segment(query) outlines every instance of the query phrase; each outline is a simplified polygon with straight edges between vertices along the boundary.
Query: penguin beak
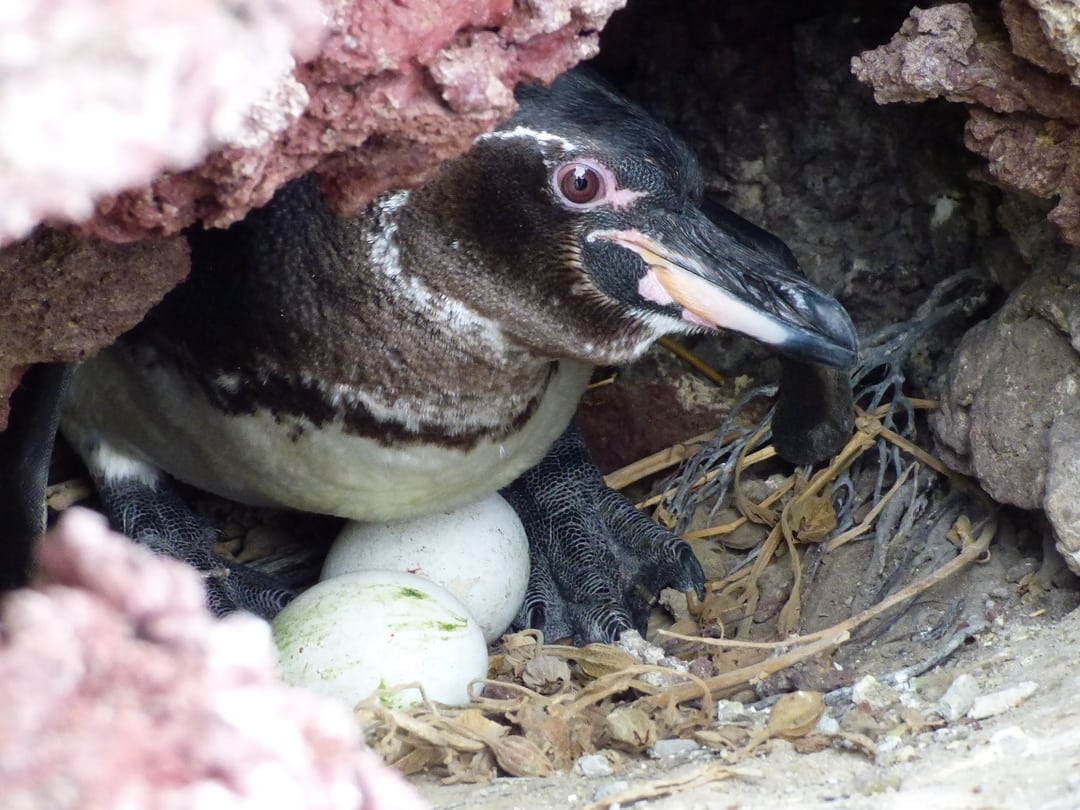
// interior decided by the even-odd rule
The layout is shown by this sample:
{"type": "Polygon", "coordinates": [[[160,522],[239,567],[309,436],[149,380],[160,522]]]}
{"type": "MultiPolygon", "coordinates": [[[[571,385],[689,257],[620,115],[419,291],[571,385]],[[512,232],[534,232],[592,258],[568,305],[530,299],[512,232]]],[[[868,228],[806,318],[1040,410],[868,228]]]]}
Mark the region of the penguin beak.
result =
{"type": "Polygon", "coordinates": [[[797,263],[782,241],[722,208],[713,207],[710,213],[721,222],[719,226],[697,209],[675,217],[650,217],[647,228],[594,230],[588,238],[610,241],[636,254],[649,268],[638,284],[639,295],[659,305],[681,307],[683,320],[702,327],[735,330],[770,345],[791,359],[845,369],[852,367],[857,359],[857,336],[848,314],[835,299],[816,288],[796,271],[797,263]]]}

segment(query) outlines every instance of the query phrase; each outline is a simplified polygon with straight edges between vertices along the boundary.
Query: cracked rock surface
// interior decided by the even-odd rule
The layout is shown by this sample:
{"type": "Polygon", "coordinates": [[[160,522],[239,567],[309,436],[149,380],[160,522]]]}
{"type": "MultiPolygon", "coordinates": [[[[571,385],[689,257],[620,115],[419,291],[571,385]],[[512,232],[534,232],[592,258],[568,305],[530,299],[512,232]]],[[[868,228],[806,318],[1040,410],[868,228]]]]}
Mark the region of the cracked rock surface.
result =
{"type": "Polygon", "coordinates": [[[963,338],[950,367],[941,411],[931,416],[931,423],[949,465],[976,478],[994,500],[1027,509],[1044,509],[1054,529],[1059,549],[1072,569],[1080,574],[1080,461],[1076,450],[1080,445],[1080,277],[1063,271],[1036,275],[1015,290],[1004,307],[991,318],[973,327],[963,338]]]}

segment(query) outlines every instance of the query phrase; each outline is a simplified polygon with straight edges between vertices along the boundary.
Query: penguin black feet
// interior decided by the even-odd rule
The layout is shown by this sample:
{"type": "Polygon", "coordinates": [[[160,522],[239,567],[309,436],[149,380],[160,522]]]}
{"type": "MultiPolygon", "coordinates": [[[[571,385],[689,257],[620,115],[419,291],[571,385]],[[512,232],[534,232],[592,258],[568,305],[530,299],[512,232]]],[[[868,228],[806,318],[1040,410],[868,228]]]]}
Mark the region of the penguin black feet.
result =
{"type": "Polygon", "coordinates": [[[139,465],[128,475],[111,475],[97,480],[98,493],[108,517],[117,529],[140,544],[160,554],[184,561],[202,573],[206,579],[208,606],[218,616],[238,610],[245,610],[267,619],[272,618],[295,595],[270,577],[252,568],[232,563],[217,555],[211,550],[219,532],[191,510],[162,474],[147,475],[148,466],[139,465]]]}
{"type": "Polygon", "coordinates": [[[590,459],[578,433],[571,427],[561,436],[542,461],[501,492],[521,518],[529,539],[532,570],[526,598],[514,626],[539,628],[549,640],[572,636],[577,644],[614,641],[627,628],[644,632],[653,601],[663,587],[704,594],[704,573],[690,546],[634,509],[622,495],[607,487],[590,459]]]}

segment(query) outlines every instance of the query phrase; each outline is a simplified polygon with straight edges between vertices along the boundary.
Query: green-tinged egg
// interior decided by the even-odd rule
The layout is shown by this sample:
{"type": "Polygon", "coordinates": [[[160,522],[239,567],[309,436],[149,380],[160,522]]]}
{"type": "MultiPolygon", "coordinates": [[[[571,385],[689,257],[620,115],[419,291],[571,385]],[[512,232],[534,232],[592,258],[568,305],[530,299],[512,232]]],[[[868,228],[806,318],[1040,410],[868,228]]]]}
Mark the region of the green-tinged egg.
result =
{"type": "MultiPolygon", "coordinates": [[[[415,575],[395,571],[375,570],[340,576],[321,582],[298,596],[273,620],[272,627],[279,654],[279,672],[285,681],[355,705],[377,689],[411,682],[421,682],[429,699],[458,706],[468,702],[467,685],[471,680],[487,676],[487,648],[479,626],[459,600],[435,583],[415,575]]],[[[392,708],[403,708],[421,701],[419,690],[411,689],[383,698],[392,708]]]]}

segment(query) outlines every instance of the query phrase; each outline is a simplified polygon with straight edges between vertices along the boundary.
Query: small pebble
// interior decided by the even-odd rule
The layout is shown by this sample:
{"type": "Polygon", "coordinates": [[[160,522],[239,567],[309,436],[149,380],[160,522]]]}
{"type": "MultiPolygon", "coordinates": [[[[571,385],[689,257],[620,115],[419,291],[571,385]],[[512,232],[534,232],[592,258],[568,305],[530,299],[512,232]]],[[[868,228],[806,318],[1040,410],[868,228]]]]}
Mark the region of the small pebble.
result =
{"type": "Polygon", "coordinates": [[[647,749],[648,756],[654,759],[662,759],[675,757],[685,755],[701,749],[701,745],[690,739],[660,739],[647,749]]]}
{"type": "Polygon", "coordinates": [[[900,737],[895,735],[886,735],[876,740],[876,749],[879,754],[886,753],[891,753],[899,747],[902,741],[900,737]]]}
{"type": "Polygon", "coordinates": [[[601,754],[594,753],[581,756],[577,760],[574,765],[574,771],[578,774],[585,777],[596,777],[609,776],[614,772],[611,763],[608,758],[601,754]]]}
{"type": "Polygon", "coordinates": [[[835,718],[831,717],[827,714],[822,714],[815,727],[814,732],[831,736],[839,733],[840,729],[839,721],[835,718]]]}
{"type": "Polygon", "coordinates": [[[983,719],[997,715],[1016,707],[1034,694],[1039,686],[1033,681],[1026,681],[1001,691],[978,697],[967,714],[968,718],[975,720],[983,719]]]}
{"type": "Polygon", "coordinates": [[[979,692],[978,683],[972,675],[965,673],[956,677],[938,701],[938,709],[945,720],[949,722],[954,722],[964,717],[971,708],[979,692]]]}
{"type": "Polygon", "coordinates": [[[866,706],[872,712],[879,713],[896,705],[899,701],[899,694],[892,688],[882,683],[872,676],[865,676],[855,683],[852,688],[852,701],[857,704],[866,706]]]}
{"type": "Polygon", "coordinates": [[[1005,577],[1006,581],[1012,583],[1019,583],[1024,577],[1029,576],[1039,570],[1040,562],[1031,556],[1020,560],[1005,570],[1005,577]]]}
{"type": "Polygon", "coordinates": [[[718,725],[724,725],[752,723],[759,717],[760,713],[748,707],[740,701],[726,700],[718,700],[716,706],[716,721],[718,725]]]}

